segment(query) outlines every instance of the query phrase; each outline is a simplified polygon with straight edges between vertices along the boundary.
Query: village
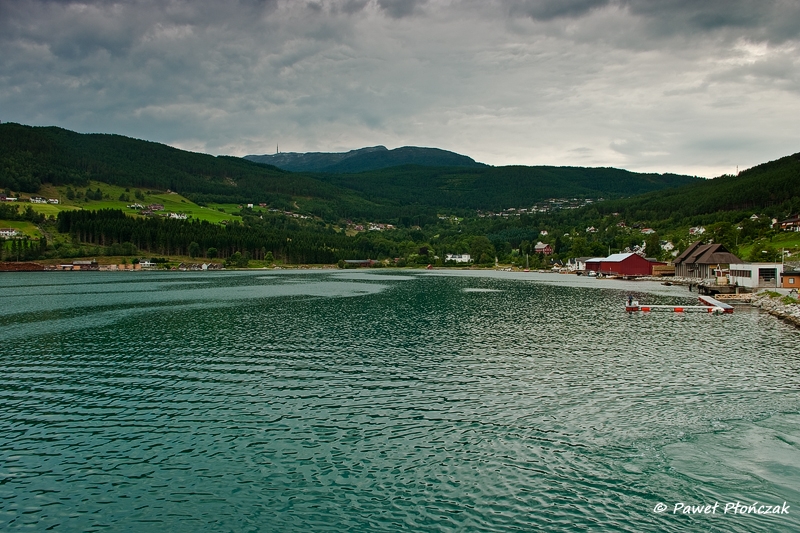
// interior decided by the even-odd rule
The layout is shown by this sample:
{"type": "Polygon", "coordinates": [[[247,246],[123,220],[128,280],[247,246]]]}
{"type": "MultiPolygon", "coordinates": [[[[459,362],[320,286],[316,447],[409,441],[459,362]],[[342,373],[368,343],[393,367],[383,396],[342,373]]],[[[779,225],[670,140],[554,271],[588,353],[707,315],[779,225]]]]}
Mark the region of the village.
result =
{"type": "Polygon", "coordinates": [[[596,202],[602,202],[605,198],[599,198],[595,199],[589,198],[550,198],[542,202],[539,202],[530,207],[510,208],[498,211],[489,211],[477,210],[477,214],[479,218],[505,217],[504,218],[540,213],[547,213],[562,210],[578,209],[596,202]]]}

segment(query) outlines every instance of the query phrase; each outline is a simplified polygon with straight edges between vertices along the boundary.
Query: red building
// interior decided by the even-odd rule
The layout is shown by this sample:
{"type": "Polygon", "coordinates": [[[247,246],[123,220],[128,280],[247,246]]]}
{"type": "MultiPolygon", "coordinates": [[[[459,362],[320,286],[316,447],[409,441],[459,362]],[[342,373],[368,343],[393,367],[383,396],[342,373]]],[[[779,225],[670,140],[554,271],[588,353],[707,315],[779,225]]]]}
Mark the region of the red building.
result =
{"type": "Polygon", "coordinates": [[[534,248],[534,253],[541,253],[544,255],[549,255],[553,254],[553,249],[549,244],[538,242],[534,248]]]}
{"type": "Polygon", "coordinates": [[[605,258],[592,258],[585,261],[585,270],[590,271],[598,272],[600,268],[602,262],[605,258]]]}
{"type": "Polygon", "coordinates": [[[618,254],[613,254],[601,260],[598,271],[599,273],[607,275],[630,276],[648,276],[652,275],[652,269],[654,265],[665,265],[666,263],[650,260],[634,253],[620,253],[618,254]]]}

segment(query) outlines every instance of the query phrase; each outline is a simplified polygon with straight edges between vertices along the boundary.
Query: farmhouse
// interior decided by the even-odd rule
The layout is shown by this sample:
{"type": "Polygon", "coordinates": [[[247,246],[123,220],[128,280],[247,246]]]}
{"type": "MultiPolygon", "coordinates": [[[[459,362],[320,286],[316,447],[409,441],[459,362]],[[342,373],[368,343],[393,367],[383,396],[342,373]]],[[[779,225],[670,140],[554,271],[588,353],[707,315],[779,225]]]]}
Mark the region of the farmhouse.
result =
{"type": "Polygon", "coordinates": [[[447,261],[452,261],[458,263],[468,263],[472,260],[470,254],[446,254],[445,259],[447,261]]]}
{"type": "Polygon", "coordinates": [[[789,231],[800,232],[800,215],[795,215],[775,224],[775,227],[779,227],[782,231],[789,231]]]}

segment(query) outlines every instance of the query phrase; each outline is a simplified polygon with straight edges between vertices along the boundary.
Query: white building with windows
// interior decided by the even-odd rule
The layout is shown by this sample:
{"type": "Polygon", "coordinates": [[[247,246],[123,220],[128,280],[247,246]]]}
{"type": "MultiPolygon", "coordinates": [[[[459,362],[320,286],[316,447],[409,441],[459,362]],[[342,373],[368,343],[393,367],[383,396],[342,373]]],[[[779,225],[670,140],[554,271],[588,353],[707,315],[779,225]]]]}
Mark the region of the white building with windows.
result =
{"type": "Polygon", "coordinates": [[[779,287],[781,282],[781,275],[783,272],[783,264],[779,263],[749,263],[745,264],[730,264],[728,278],[729,284],[753,289],[775,287],[779,287]]]}
{"type": "Polygon", "coordinates": [[[445,261],[452,261],[458,263],[468,263],[472,260],[470,254],[446,254],[445,261]]]}

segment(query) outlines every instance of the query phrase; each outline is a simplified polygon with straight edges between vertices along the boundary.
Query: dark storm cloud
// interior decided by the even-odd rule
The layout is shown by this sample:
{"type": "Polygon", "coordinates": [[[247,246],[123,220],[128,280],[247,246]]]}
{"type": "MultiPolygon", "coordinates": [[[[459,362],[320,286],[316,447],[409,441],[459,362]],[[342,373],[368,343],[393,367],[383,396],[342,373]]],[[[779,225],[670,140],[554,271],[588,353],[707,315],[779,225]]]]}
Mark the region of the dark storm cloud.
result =
{"type": "Polygon", "coordinates": [[[428,0],[377,0],[377,5],[393,18],[400,18],[408,16],[412,14],[418,6],[424,4],[428,0]]]}
{"type": "Polygon", "coordinates": [[[509,4],[509,10],[512,15],[517,16],[527,16],[539,20],[545,21],[563,17],[573,18],[582,16],[595,9],[607,6],[610,0],[512,0],[509,4]]]}
{"type": "Polygon", "coordinates": [[[109,131],[213,153],[264,153],[278,141],[290,150],[343,150],[369,145],[427,145],[456,150],[489,163],[612,165],[636,169],[710,174],[727,164],[755,163],[800,149],[797,128],[786,110],[800,107],[800,1],[583,0],[148,0],[114,1],[0,0],[0,119],[33,124],[54,124],[81,131],[109,131]]]}
{"type": "Polygon", "coordinates": [[[800,2],[792,0],[763,0],[756,2],[749,0],[510,0],[505,3],[510,15],[529,17],[543,22],[561,18],[580,18],[602,8],[624,10],[648,22],[648,30],[653,36],[724,30],[738,31],[752,39],[780,42],[800,36],[800,2]]]}
{"type": "Polygon", "coordinates": [[[687,33],[698,31],[732,30],[752,39],[773,42],[780,42],[797,38],[800,34],[800,3],[792,0],[762,0],[755,2],[748,0],[706,0],[702,1],[678,0],[649,1],[645,0],[623,0],[623,5],[629,9],[632,14],[644,17],[654,22],[654,28],[667,33],[687,33]]]}

